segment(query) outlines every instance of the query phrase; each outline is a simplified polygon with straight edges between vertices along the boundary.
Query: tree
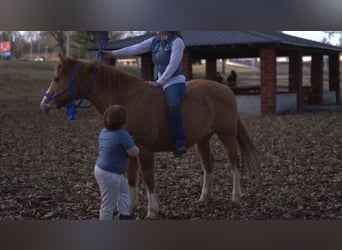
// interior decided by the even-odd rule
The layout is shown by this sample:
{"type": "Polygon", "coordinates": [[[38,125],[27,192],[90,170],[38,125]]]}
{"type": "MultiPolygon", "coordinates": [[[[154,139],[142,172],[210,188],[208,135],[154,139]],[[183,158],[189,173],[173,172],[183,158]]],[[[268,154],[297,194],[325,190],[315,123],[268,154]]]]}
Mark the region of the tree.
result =
{"type": "Polygon", "coordinates": [[[62,55],[66,55],[66,36],[65,31],[49,31],[48,33],[55,39],[56,43],[57,43],[55,48],[57,48],[62,55]]]}
{"type": "MultiPolygon", "coordinates": [[[[69,50],[71,56],[83,58],[86,56],[87,49],[93,46],[98,46],[102,40],[107,41],[110,39],[120,39],[124,37],[130,37],[139,34],[139,35],[145,33],[145,31],[137,31],[139,32],[133,31],[84,31],[86,32],[77,31],[48,31],[47,34],[52,37],[53,37],[56,43],[55,48],[57,48],[62,55],[66,55],[68,45],[67,42],[67,32],[70,36],[70,45],[69,43],[70,52],[69,50]]],[[[41,33],[44,34],[44,32],[41,33]]]]}
{"type": "Polygon", "coordinates": [[[111,31],[111,35],[110,39],[115,40],[121,39],[124,38],[132,37],[142,35],[148,32],[144,31],[111,31]]]}
{"type": "Polygon", "coordinates": [[[332,38],[336,37],[338,41],[336,45],[341,46],[342,44],[342,32],[340,31],[326,31],[324,32],[327,36],[327,38],[324,38],[322,42],[331,44],[331,42],[332,38]]]}
{"type": "Polygon", "coordinates": [[[25,44],[26,46],[27,42],[24,38],[22,34],[18,31],[2,31],[0,34],[0,40],[5,41],[10,41],[11,51],[11,56],[14,57],[19,58],[24,52],[25,44]]]}
{"type": "Polygon", "coordinates": [[[109,37],[109,31],[86,31],[86,32],[88,36],[88,41],[90,46],[96,45],[100,43],[102,41],[108,41],[109,37]]]}
{"type": "Polygon", "coordinates": [[[86,32],[82,32],[78,31],[71,36],[72,40],[71,47],[72,48],[71,52],[71,56],[81,58],[85,58],[87,50],[87,46],[88,36],[86,32]]]}

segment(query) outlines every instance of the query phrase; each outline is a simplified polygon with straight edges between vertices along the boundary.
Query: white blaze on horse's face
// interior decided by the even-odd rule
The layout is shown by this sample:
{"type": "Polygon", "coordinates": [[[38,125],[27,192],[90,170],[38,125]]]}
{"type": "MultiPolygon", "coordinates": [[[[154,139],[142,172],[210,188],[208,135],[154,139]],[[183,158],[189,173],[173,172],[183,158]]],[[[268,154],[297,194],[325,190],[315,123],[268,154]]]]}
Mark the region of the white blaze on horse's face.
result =
{"type": "MultiPolygon", "coordinates": [[[[41,102],[40,106],[41,108],[44,113],[48,113],[56,109],[56,104],[54,100],[49,100],[44,94],[44,96],[41,102]]],[[[53,86],[54,80],[50,85],[50,86],[46,93],[51,94],[52,84],[53,86]]]]}

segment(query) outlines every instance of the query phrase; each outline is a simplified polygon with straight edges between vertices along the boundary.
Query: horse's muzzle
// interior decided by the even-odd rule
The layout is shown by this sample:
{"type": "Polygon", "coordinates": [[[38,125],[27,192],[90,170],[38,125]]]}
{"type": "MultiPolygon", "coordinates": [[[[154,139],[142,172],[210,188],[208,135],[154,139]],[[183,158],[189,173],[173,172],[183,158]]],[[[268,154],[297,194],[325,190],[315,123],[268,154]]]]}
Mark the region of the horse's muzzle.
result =
{"type": "Polygon", "coordinates": [[[47,104],[43,102],[42,101],[40,106],[43,112],[45,113],[49,113],[51,111],[56,109],[56,104],[47,104]]]}

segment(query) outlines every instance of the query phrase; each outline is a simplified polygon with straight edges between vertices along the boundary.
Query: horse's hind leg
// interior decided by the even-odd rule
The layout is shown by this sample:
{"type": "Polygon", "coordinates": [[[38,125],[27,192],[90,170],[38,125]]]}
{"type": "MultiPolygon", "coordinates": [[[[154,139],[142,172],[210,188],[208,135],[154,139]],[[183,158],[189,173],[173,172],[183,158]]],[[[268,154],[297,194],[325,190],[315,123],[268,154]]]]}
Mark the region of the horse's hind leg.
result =
{"type": "Polygon", "coordinates": [[[212,190],[213,173],[213,159],[211,154],[210,145],[210,141],[211,135],[205,138],[195,145],[195,149],[200,159],[201,165],[204,173],[202,190],[200,198],[197,202],[204,202],[208,200],[210,198],[212,190]]]}
{"type": "Polygon", "coordinates": [[[128,169],[126,175],[127,181],[129,186],[130,196],[130,209],[131,215],[133,214],[137,207],[138,203],[138,193],[137,186],[138,166],[138,162],[136,158],[130,158],[130,161],[128,169]]]}
{"type": "Polygon", "coordinates": [[[140,161],[140,165],[142,172],[143,179],[146,186],[146,190],[148,202],[148,209],[147,214],[145,218],[148,219],[157,219],[159,214],[159,205],[156,193],[155,181],[154,176],[154,154],[153,152],[144,150],[145,151],[141,151],[139,157],[140,161]]]}
{"type": "Polygon", "coordinates": [[[239,168],[240,168],[238,153],[238,144],[237,137],[235,136],[227,136],[222,134],[218,134],[218,136],[221,141],[223,145],[224,151],[228,160],[229,165],[231,173],[232,173],[233,181],[232,201],[235,203],[240,203],[241,199],[241,193],[240,178],[241,176],[239,168]]]}

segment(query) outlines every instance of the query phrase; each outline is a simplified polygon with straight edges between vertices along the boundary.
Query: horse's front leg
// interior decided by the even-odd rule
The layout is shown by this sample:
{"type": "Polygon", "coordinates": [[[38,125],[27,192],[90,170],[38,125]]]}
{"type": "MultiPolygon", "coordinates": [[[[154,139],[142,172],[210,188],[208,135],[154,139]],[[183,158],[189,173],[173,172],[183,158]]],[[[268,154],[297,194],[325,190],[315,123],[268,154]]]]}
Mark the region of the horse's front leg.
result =
{"type": "Polygon", "coordinates": [[[137,207],[138,203],[138,195],[137,184],[138,166],[138,162],[137,158],[130,158],[130,161],[128,169],[126,175],[127,181],[129,186],[130,196],[130,209],[131,215],[134,213],[137,207]]]}
{"type": "Polygon", "coordinates": [[[211,136],[209,135],[201,141],[196,144],[195,147],[196,152],[200,159],[201,165],[204,173],[202,190],[200,198],[197,202],[207,202],[211,196],[212,191],[213,175],[213,158],[211,154],[210,145],[210,140],[211,136]]]}
{"type": "Polygon", "coordinates": [[[148,202],[148,209],[147,214],[145,218],[148,219],[157,219],[159,215],[159,203],[157,198],[155,182],[154,173],[154,153],[148,150],[141,150],[139,155],[140,165],[142,172],[143,179],[146,186],[146,190],[148,202]]]}

